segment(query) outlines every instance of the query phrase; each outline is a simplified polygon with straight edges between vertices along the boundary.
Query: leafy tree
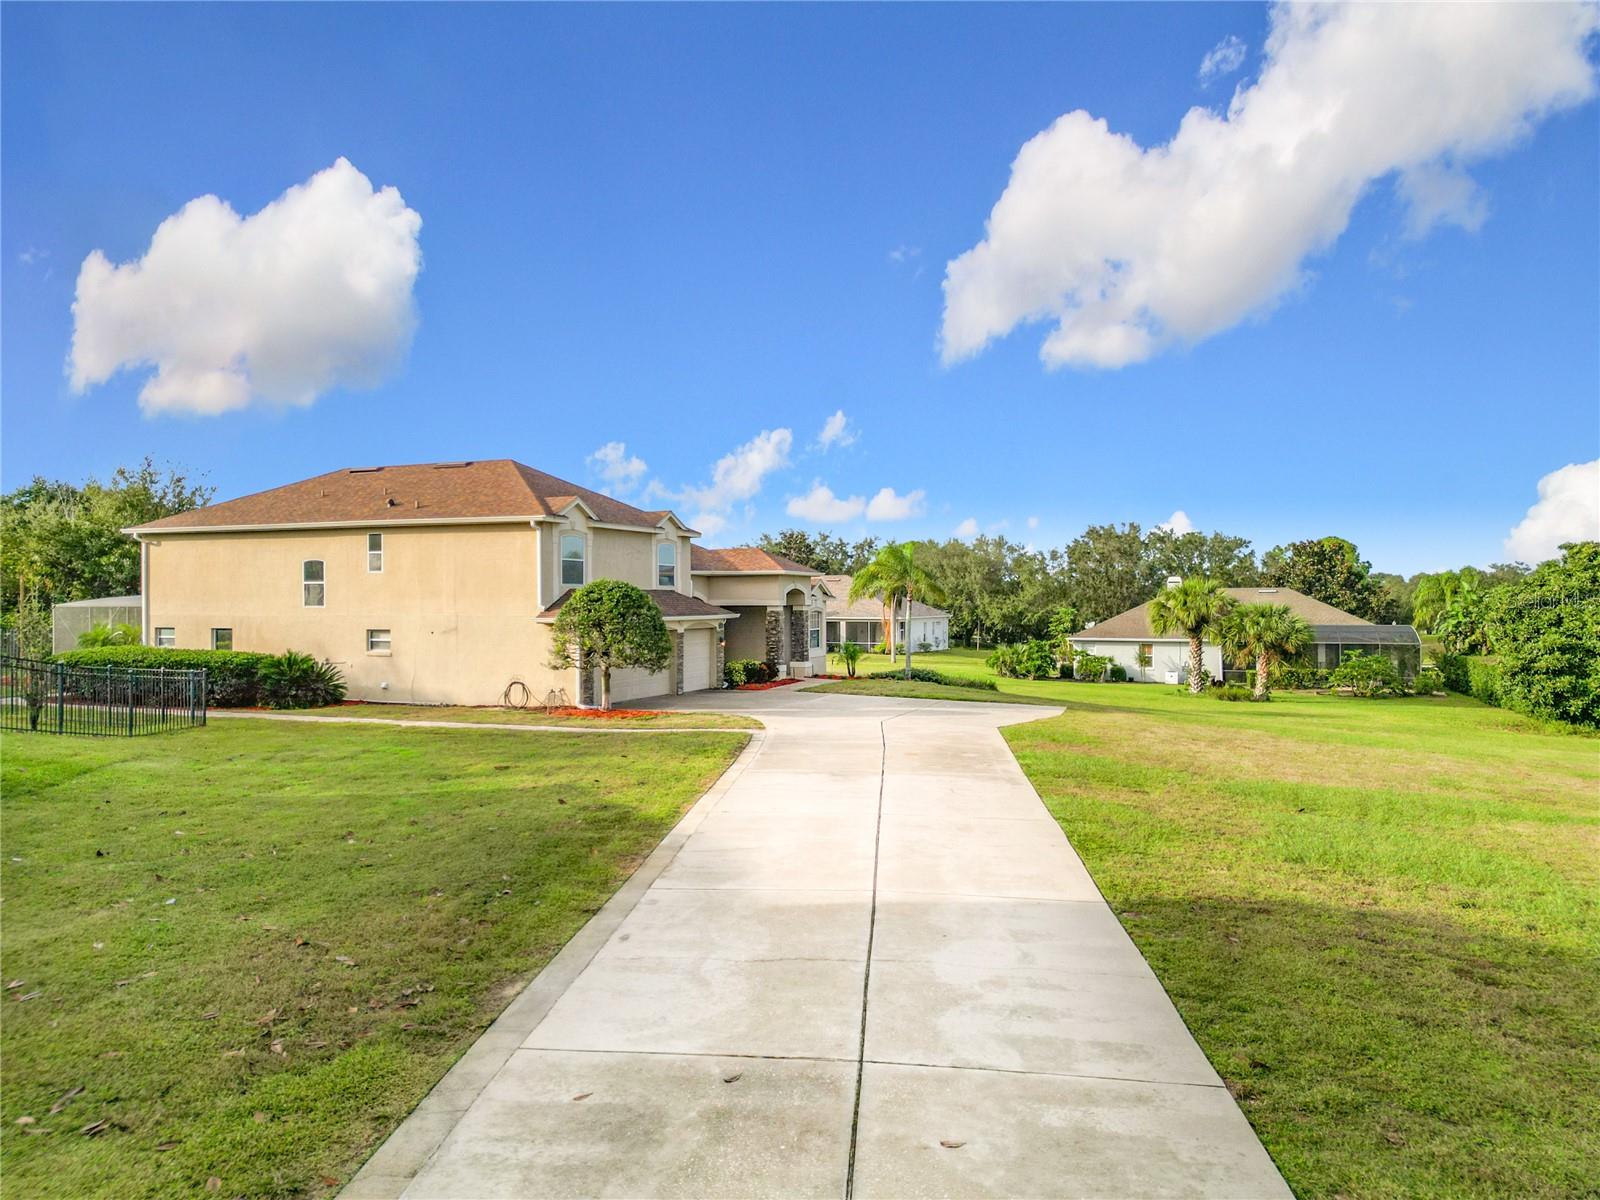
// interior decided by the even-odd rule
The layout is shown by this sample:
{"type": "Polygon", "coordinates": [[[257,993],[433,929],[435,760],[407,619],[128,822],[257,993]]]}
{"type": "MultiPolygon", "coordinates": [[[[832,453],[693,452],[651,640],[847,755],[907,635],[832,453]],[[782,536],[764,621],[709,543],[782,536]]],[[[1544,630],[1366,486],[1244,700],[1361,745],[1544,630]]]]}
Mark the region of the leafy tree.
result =
{"type": "Polygon", "coordinates": [[[911,618],[912,606],[918,597],[930,604],[940,604],[944,599],[941,589],[916,557],[917,543],[890,543],[881,549],[872,561],[855,574],[849,598],[852,602],[864,596],[876,596],[880,598],[890,616],[887,640],[890,647],[892,663],[895,643],[892,614],[895,607],[904,604],[907,635],[905,649],[905,678],[909,679],[912,657],[911,618]]]}
{"type": "Polygon", "coordinates": [[[1194,695],[1203,691],[1203,641],[1207,633],[1216,629],[1236,603],[1224,590],[1220,582],[1199,577],[1191,577],[1174,586],[1163,589],[1150,601],[1149,618],[1153,632],[1159,637],[1182,632],[1189,640],[1189,689],[1194,695]]]}
{"type": "Polygon", "coordinates": [[[1469,577],[1464,573],[1448,597],[1443,610],[1433,622],[1433,632],[1439,636],[1447,651],[1458,654],[1488,653],[1489,649],[1487,622],[1489,589],[1482,586],[1477,572],[1469,577]]]}
{"type": "Polygon", "coordinates": [[[765,550],[800,563],[822,574],[853,574],[873,558],[878,548],[878,539],[867,536],[851,544],[825,530],[814,535],[798,529],[784,529],[777,536],[762,534],[759,545],[765,550]]]}
{"type": "Polygon", "coordinates": [[[1262,568],[1263,582],[1268,585],[1292,588],[1366,620],[1382,620],[1385,594],[1381,583],[1371,577],[1371,563],[1361,560],[1354,544],[1337,536],[1296,542],[1273,548],[1263,557],[1262,568]]]}
{"type": "Polygon", "coordinates": [[[600,709],[611,709],[611,673],[614,668],[639,668],[654,672],[666,669],[672,656],[672,640],[658,606],[643,590],[620,580],[600,579],[576,589],[563,602],[554,623],[550,666],[555,669],[599,667],[601,683],[600,709]]]}
{"type": "Polygon", "coordinates": [[[0,498],[0,603],[11,609],[30,590],[38,590],[46,606],[64,601],[139,592],[139,547],[121,530],[209,503],[215,489],[190,482],[186,474],[172,467],[160,472],[148,457],[134,468],[118,468],[106,483],[92,478],[81,486],[38,478],[0,498]]]}
{"type": "Polygon", "coordinates": [[[1486,619],[1488,637],[1500,658],[1500,702],[1506,707],[1538,717],[1590,728],[1600,727],[1600,542],[1591,541],[1563,545],[1563,557],[1542,564],[1525,577],[1493,590],[1488,597],[1486,619]]]}
{"type": "Polygon", "coordinates": [[[1154,570],[1162,578],[1200,576],[1216,580],[1228,587],[1254,586],[1259,580],[1259,570],[1248,539],[1215,532],[1208,535],[1195,531],[1177,534],[1165,529],[1153,529],[1145,537],[1145,553],[1150,556],[1154,570]]]}
{"type": "Polygon", "coordinates": [[[1148,551],[1141,528],[1136,522],[1124,525],[1093,525],[1066,547],[1065,579],[1067,596],[1085,620],[1099,621],[1136,606],[1155,595],[1166,575],[1148,551]]]}
{"type": "Polygon", "coordinates": [[[986,643],[1032,640],[1047,632],[1050,611],[1065,598],[1065,583],[1061,569],[1063,561],[1059,551],[1041,553],[1001,537],[982,535],[968,542],[952,538],[941,544],[923,543],[918,550],[919,558],[946,598],[944,604],[950,613],[952,639],[981,647],[986,643]]]}
{"type": "Polygon", "coordinates": [[[1268,692],[1268,678],[1273,665],[1297,654],[1311,645],[1314,639],[1314,632],[1309,624],[1286,605],[1263,603],[1241,604],[1229,611],[1219,625],[1217,638],[1225,656],[1238,665],[1254,664],[1256,676],[1253,694],[1256,699],[1266,699],[1268,692]]]}
{"type": "Polygon", "coordinates": [[[1073,654],[1072,635],[1080,631],[1082,626],[1075,607],[1068,603],[1062,603],[1052,610],[1048,624],[1049,638],[1058,664],[1071,660],[1073,654]]]}

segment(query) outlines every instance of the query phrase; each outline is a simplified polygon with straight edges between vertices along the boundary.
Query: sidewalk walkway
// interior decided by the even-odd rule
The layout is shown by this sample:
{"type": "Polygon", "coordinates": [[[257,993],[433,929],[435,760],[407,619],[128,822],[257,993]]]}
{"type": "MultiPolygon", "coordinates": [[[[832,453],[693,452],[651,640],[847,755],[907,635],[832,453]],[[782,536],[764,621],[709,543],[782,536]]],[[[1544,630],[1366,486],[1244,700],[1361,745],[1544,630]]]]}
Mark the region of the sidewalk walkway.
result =
{"type": "Polygon", "coordinates": [[[449,1074],[346,1189],[346,1197],[520,1197],[1289,1196],[1281,1177],[999,736],[998,725],[1049,715],[1050,709],[820,695],[718,696],[720,705],[758,714],[768,727],[637,874],[449,1074]]]}

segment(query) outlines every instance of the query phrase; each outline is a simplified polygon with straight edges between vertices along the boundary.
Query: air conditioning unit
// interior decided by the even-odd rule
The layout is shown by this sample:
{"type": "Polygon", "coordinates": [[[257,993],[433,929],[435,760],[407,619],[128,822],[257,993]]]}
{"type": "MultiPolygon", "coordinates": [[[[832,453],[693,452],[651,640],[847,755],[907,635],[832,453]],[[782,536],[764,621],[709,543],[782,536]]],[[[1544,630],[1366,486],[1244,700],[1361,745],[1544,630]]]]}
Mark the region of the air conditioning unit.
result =
{"type": "Polygon", "coordinates": [[[1170,685],[1176,685],[1180,683],[1180,672],[1176,670],[1170,670],[1165,673],[1165,682],[1170,685]]]}

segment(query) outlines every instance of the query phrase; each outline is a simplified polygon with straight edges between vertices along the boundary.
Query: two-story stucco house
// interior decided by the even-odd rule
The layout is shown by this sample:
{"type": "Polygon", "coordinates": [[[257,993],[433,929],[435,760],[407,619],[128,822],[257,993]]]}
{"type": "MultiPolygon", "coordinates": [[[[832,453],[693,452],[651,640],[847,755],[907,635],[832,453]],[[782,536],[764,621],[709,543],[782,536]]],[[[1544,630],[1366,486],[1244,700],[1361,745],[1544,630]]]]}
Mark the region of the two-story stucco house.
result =
{"type": "Polygon", "coordinates": [[[812,674],[824,666],[821,625],[827,589],[813,573],[797,564],[751,549],[710,550],[694,545],[697,533],[669,511],[640,509],[508,459],[344,469],[128,529],[142,547],[143,638],[148,645],[278,652],[293,649],[330,660],[343,670],[352,698],[427,703],[591,703],[597,691],[592,671],[550,667],[551,627],[565,594],[594,579],[621,579],[645,589],[659,606],[674,641],[674,661],[666,672],[614,671],[614,702],[719,687],[726,657],[764,658],[786,674],[812,674]]]}

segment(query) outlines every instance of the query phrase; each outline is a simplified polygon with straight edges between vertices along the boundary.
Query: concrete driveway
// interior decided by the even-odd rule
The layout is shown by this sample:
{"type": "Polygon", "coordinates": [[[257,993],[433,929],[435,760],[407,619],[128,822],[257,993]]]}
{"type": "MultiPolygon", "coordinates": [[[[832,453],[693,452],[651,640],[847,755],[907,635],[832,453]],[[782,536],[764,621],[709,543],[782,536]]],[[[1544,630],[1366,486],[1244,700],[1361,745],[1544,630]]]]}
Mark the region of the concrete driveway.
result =
{"type": "Polygon", "coordinates": [[[351,1182],[347,1197],[1288,1197],[1283,1180],[998,734],[1000,725],[1052,715],[1040,707],[828,696],[787,689],[691,697],[694,707],[738,708],[760,716],[768,728],[601,913],[572,941],[351,1182]]]}

